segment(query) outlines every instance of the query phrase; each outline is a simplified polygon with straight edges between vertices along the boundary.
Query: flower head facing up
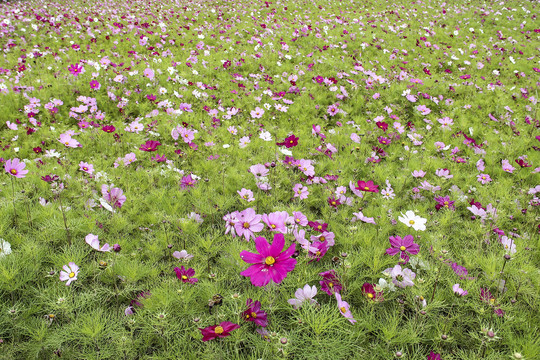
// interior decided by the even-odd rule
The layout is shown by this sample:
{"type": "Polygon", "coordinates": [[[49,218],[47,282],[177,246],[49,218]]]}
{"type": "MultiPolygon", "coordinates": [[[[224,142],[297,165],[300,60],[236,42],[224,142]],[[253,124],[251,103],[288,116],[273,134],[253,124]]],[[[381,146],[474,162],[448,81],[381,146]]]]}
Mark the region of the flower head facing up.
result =
{"type": "Polygon", "coordinates": [[[404,260],[404,263],[407,263],[409,259],[407,253],[411,255],[415,255],[419,253],[419,245],[414,243],[414,239],[412,235],[407,235],[402,238],[398,236],[393,236],[389,237],[389,242],[390,240],[391,248],[386,249],[386,254],[393,256],[400,253],[400,258],[404,260]]]}
{"type": "Polygon", "coordinates": [[[220,325],[215,325],[204,328],[199,328],[203,336],[202,340],[203,342],[207,341],[212,340],[219,337],[222,338],[229,336],[231,331],[238,329],[240,325],[226,321],[219,324],[220,325]]]}
{"type": "Polygon", "coordinates": [[[437,203],[435,206],[436,210],[438,211],[443,208],[446,208],[451,210],[455,210],[455,206],[454,205],[455,201],[451,201],[449,196],[445,196],[443,197],[435,197],[435,201],[437,201],[437,203]]]}
{"type": "Polygon", "coordinates": [[[242,313],[242,317],[247,321],[252,322],[260,326],[265,327],[268,325],[267,316],[266,312],[261,310],[261,305],[260,301],[253,302],[253,299],[248,299],[246,305],[248,308],[242,313]]]}
{"type": "Polygon", "coordinates": [[[408,286],[414,286],[413,279],[417,276],[414,272],[408,268],[402,269],[400,265],[397,265],[393,268],[389,268],[384,271],[392,277],[392,281],[395,285],[399,287],[404,288],[408,286]]]}
{"type": "Polygon", "coordinates": [[[25,176],[28,172],[28,170],[23,170],[26,166],[25,162],[21,162],[18,158],[16,158],[12,160],[8,159],[4,165],[4,168],[7,173],[17,178],[24,178],[25,176]]]}
{"type": "Polygon", "coordinates": [[[174,270],[178,279],[182,281],[184,283],[188,283],[193,284],[199,281],[197,280],[199,279],[193,277],[195,274],[195,270],[192,268],[187,269],[186,270],[184,266],[181,266],[181,268],[175,267],[174,270]]]}
{"type": "Polygon", "coordinates": [[[263,230],[264,226],[261,222],[262,215],[256,214],[254,208],[248,208],[239,213],[236,214],[237,221],[234,223],[234,227],[235,231],[238,236],[244,236],[248,242],[251,238],[255,238],[255,234],[263,230]]]}
{"type": "Polygon", "coordinates": [[[185,189],[189,187],[194,187],[197,182],[192,176],[190,173],[189,175],[182,177],[181,181],[180,186],[182,189],[185,189]]]}
{"type": "Polygon", "coordinates": [[[376,302],[381,302],[384,300],[383,297],[383,291],[377,292],[373,284],[368,283],[364,283],[362,287],[362,292],[367,299],[376,302]]]}
{"type": "Polygon", "coordinates": [[[369,181],[365,182],[360,180],[357,184],[359,185],[355,188],[358,190],[366,192],[372,192],[377,193],[379,192],[378,185],[374,185],[373,181],[369,181]]]}
{"type": "Polygon", "coordinates": [[[276,145],[280,146],[284,146],[287,148],[289,148],[297,146],[299,138],[293,134],[287,137],[286,137],[284,141],[280,143],[276,143],[276,145]]]}
{"type": "Polygon", "coordinates": [[[292,271],[295,267],[297,260],[290,257],[295,253],[296,244],[292,244],[287,250],[281,252],[285,244],[284,234],[276,233],[272,244],[270,245],[264,237],[257,237],[255,240],[255,247],[259,253],[253,253],[246,251],[241,251],[240,256],[244,261],[253,265],[240,273],[243,276],[250,277],[251,283],[255,286],[266,286],[271,280],[279,285],[286,277],[288,272],[292,271]]]}
{"type": "Polygon", "coordinates": [[[427,221],[428,220],[423,218],[419,216],[418,216],[412,211],[408,210],[405,214],[401,213],[403,215],[399,217],[398,216],[398,220],[403,223],[409,227],[413,227],[413,229],[423,231],[427,230],[425,225],[427,221]]]}
{"type": "Polygon", "coordinates": [[[346,318],[353,324],[357,322],[356,321],[353,316],[349,308],[349,304],[341,299],[341,295],[340,294],[336,292],[335,295],[340,313],[346,318]]]}
{"type": "Polygon", "coordinates": [[[305,302],[309,302],[311,304],[317,304],[317,301],[313,299],[317,293],[317,289],[315,285],[311,287],[307,284],[302,288],[297,289],[295,293],[295,298],[288,300],[288,303],[292,305],[295,310],[302,306],[305,302]]]}
{"type": "Polygon", "coordinates": [[[64,265],[63,267],[63,271],[60,271],[60,275],[59,277],[61,281],[67,281],[65,286],[69,286],[73,281],[77,280],[77,276],[79,271],[79,267],[73,262],[69,262],[68,265],[64,265]]]}
{"type": "Polygon", "coordinates": [[[329,296],[335,293],[339,293],[342,289],[342,285],[334,269],[324,272],[318,274],[324,278],[320,282],[321,290],[326,292],[329,296]]]}
{"type": "Polygon", "coordinates": [[[157,147],[161,145],[161,144],[159,141],[149,140],[140,146],[139,150],[147,152],[150,152],[157,151],[157,147]]]}

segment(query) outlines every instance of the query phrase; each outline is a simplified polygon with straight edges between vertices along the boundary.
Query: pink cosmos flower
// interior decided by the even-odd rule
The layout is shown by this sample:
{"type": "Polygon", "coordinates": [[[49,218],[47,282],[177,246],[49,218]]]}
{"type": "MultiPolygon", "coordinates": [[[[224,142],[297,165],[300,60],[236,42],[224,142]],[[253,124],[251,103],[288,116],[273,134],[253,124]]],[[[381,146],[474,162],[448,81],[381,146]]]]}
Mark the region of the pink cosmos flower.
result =
{"type": "Polygon", "coordinates": [[[422,115],[427,115],[432,111],[429,108],[424,105],[418,105],[416,109],[420,112],[421,112],[422,115]]]}
{"type": "Polygon", "coordinates": [[[101,190],[103,198],[111,205],[114,207],[121,208],[123,204],[126,200],[126,196],[122,194],[124,193],[122,192],[124,191],[119,188],[113,187],[115,188],[110,188],[106,185],[102,185],[101,190]]]}
{"type": "Polygon", "coordinates": [[[95,80],[91,80],[89,84],[91,89],[94,90],[99,90],[101,88],[101,84],[97,81],[95,80]]]}
{"type": "Polygon", "coordinates": [[[87,173],[91,175],[94,173],[94,169],[93,165],[82,161],[79,164],[79,170],[80,170],[87,173]]]}
{"type": "Polygon", "coordinates": [[[250,190],[243,188],[239,191],[237,191],[240,197],[248,202],[251,202],[255,200],[253,196],[253,192],[250,190]]]}
{"type": "Polygon", "coordinates": [[[189,260],[194,257],[193,256],[193,255],[188,253],[186,250],[179,251],[177,251],[173,252],[172,256],[180,260],[188,261],[189,260]]]}
{"type": "Polygon", "coordinates": [[[285,210],[280,212],[275,212],[267,214],[262,214],[262,221],[268,226],[268,230],[274,232],[280,232],[286,235],[287,231],[286,225],[285,223],[289,216],[285,210]]]}
{"type": "Polygon", "coordinates": [[[469,293],[461,288],[460,288],[459,284],[454,284],[452,288],[454,293],[458,296],[464,296],[468,294],[469,293]]]}
{"type": "Polygon", "coordinates": [[[250,113],[253,118],[261,118],[265,112],[264,110],[258,107],[256,107],[254,111],[253,109],[250,113]]]}
{"type": "Polygon", "coordinates": [[[329,232],[325,231],[323,233],[318,236],[312,235],[311,236],[311,241],[328,242],[328,246],[334,246],[335,242],[335,235],[333,232],[329,232]]]}
{"type": "Polygon", "coordinates": [[[453,178],[453,175],[450,175],[450,173],[448,169],[437,169],[435,173],[437,176],[445,178],[445,179],[449,179],[453,178]]]}
{"type": "Polygon", "coordinates": [[[79,68],[79,64],[71,64],[68,68],[68,69],[72,75],[73,75],[76,77],[81,73],[83,72],[84,68],[81,64],[79,68]]]}
{"type": "Polygon", "coordinates": [[[71,282],[77,280],[77,276],[79,271],[79,267],[73,262],[69,262],[68,265],[64,265],[63,267],[63,271],[60,271],[60,275],[59,278],[62,282],[67,280],[66,285],[66,286],[70,286],[71,282]]]}
{"type": "Polygon", "coordinates": [[[249,172],[251,172],[255,177],[256,178],[265,177],[268,175],[269,171],[264,165],[260,164],[255,164],[257,165],[253,165],[249,168],[249,172]]]}
{"type": "Polygon", "coordinates": [[[288,272],[294,270],[297,261],[291,257],[295,251],[296,245],[292,244],[287,250],[281,252],[285,244],[284,234],[276,233],[271,246],[264,237],[259,237],[255,239],[255,244],[256,248],[259,253],[253,253],[246,251],[241,251],[240,256],[244,261],[253,265],[240,273],[243,276],[250,277],[251,283],[255,286],[266,286],[271,280],[279,285],[286,277],[288,272]]]}
{"type": "Polygon", "coordinates": [[[292,222],[297,225],[304,226],[305,226],[309,223],[308,222],[307,216],[300,212],[293,212],[293,216],[291,216],[291,222],[292,222]]]}
{"type": "Polygon", "coordinates": [[[26,163],[19,161],[21,160],[17,158],[13,159],[14,160],[8,159],[6,162],[4,166],[5,171],[9,174],[17,178],[24,178],[25,176],[28,172],[28,170],[24,170],[25,166],[26,168],[26,163]]]}
{"type": "Polygon", "coordinates": [[[426,172],[421,170],[416,170],[412,172],[412,176],[416,178],[423,178],[426,174],[426,172]]]}
{"type": "Polygon", "coordinates": [[[435,206],[436,210],[438,211],[442,208],[447,208],[451,210],[455,210],[455,206],[454,205],[455,201],[451,201],[449,196],[445,196],[443,197],[435,197],[435,201],[437,201],[437,203],[435,206]]]}
{"type": "Polygon", "coordinates": [[[147,143],[141,145],[139,149],[139,150],[147,152],[157,151],[157,146],[160,146],[161,144],[159,141],[149,140],[145,142],[147,143]]]}
{"type": "Polygon", "coordinates": [[[71,135],[65,134],[61,134],[60,137],[59,141],[67,147],[74,148],[78,147],[80,144],[79,142],[71,137],[71,135]]]}
{"type": "Polygon", "coordinates": [[[261,310],[261,305],[260,301],[253,302],[253,300],[249,298],[246,303],[247,308],[242,314],[244,319],[249,322],[253,322],[258,325],[265,328],[268,324],[267,317],[267,313],[261,310]]]}
{"type": "Polygon", "coordinates": [[[145,77],[146,77],[151,80],[155,79],[154,78],[155,73],[154,72],[151,68],[146,68],[143,73],[145,77]]]}
{"type": "Polygon", "coordinates": [[[364,283],[362,287],[362,292],[366,298],[375,302],[381,302],[384,300],[383,297],[383,291],[377,292],[375,289],[374,285],[369,283],[364,283]]]}
{"type": "Polygon", "coordinates": [[[485,170],[485,163],[483,159],[479,159],[476,164],[477,170],[481,172],[485,170]]]}
{"type": "Polygon", "coordinates": [[[236,232],[239,236],[244,236],[248,242],[251,238],[255,238],[254,232],[255,234],[263,230],[264,226],[261,222],[262,215],[256,214],[254,208],[248,208],[237,214],[238,221],[234,225],[236,232]]]}
{"type": "Polygon", "coordinates": [[[365,182],[360,180],[359,182],[358,180],[358,185],[356,188],[356,189],[361,191],[378,193],[379,192],[378,185],[374,185],[373,181],[370,180],[370,181],[365,182]]]}
{"type": "Polygon", "coordinates": [[[217,338],[223,338],[229,336],[231,331],[241,328],[238,324],[231,323],[231,322],[226,321],[219,324],[220,325],[215,325],[204,328],[199,328],[203,336],[202,340],[203,342],[211,340],[217,338]]]}
{"type": "Polygon", "coordinates": [[[317,289],[315,285],[311,287],[307,284],[302,288],[297,289],[295,293],[295,298],[288,300],[288,303],[292,305],[295,310],[302,306],[305,302],[309,302],[311,304],[317,304],[317,301],[313,299],[317,293],[317,289]]]}
{"type": "Polygon", "coordinates": [[[100,247],[100,243],[97,235],[89,234],[85,237],[85,239],[86,243],[92,247],[94,249],[101,252],[106,252],[110,251],[110,245],[107,243],[100,247]]]}
{"type": "Polygon", "coordinates": [[[502,160],[502,167],[503,171],[510,173],[514,173],[512,172],[516,169],[514,167],[510,165],[509,161],[507,159],[503,159],[505,160],[502,160]]]}
{"type": "Polygon", "coordinates": [[[189,175],[182,177],[180,186],[181,186],[182,189],[185,189],[189,187],[194,187],[197,182],[192,176],[190,173],[189,175]]]}
{"type": "Polygon", "coordinates": [[[228,214],[223,217],[223,220],[226,221],[226,229],[225,234],[227,234],[230,232],[233,237],[236,237],[236,234],[235,225],[238,221],[238,211],[234,211],[234,212],[228,214]]]}
{"type": "Polygon", "coordinates": [[[302,200],[307,199],[309,194],[308,188],[299,183],[293,187],[294,195],[295,198],[298,197],[302,200]]]}
{"type": "Polygon", "coordinates": [[[365,217],[362,211],[360,211],[352,214],[355,216],[351,219],[351,222],[360,221],[367,223],[375,224],[376,226],[376,222],[375,222],[373,217],[365,217]]]}
{"type": "Polygon", "coordinates": [[[353,324],[357,322],[356,321],[353,316],[350,310],[348,302],[342,301],[341,295],[337,292],[336,291],[335,295],[337,302],[337,304],[341,314],[346,318],[353,324]]]}
{"type": "Polygon", "coordinates": [[[486,184],[492,181],[491,176],[487,174],[481,174],[477,175],[477,181],[483,184],[486,184]]]}

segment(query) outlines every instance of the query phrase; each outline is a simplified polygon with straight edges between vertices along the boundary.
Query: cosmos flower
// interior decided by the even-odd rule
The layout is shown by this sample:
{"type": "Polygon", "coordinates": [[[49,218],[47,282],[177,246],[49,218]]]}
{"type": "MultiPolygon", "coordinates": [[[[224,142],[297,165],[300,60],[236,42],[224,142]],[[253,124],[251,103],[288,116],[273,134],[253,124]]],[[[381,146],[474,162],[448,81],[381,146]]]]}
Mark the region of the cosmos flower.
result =
{"type": "Polygon", "coordinates": [[[337,302],[337,304],[341,314],[346,318],[353,324],[357,322],[356,321],[353,316],[350,310],[349,305],[348,303],[342,300],[341,295],[337,292],[333,295],[335,295],[337,302]]]}
{"type": "Polygon", "coordinates": [[[255,234],[263,230],[264,226],[261,222],[262,215],[256,214],[254,209],[249,208],[239,212],[236,216],[237,221],[234,226],[237,236],[244,236],[248,242],[251,238],[255,238],[255,234]]]}
{"type": "Polygon", "coordinates": [[[373,301],[377,302],[381,302],[384,300],[383,297],[383,292],[381,291],[376,291],[376,290],[373,284],[368,283],[364,283],[362,287],[362,292],[367,299],[373,301]]]}
{"type": "Polygon", "coordinates": [[[186,270],[184,266],[181,266],[181,268],[176,267],[173,269],[176,274],[177,278],[183,282],[184,283],[188,283],[193,284],[199,281],[198,280],[198,279],[193,277],[195,274],[195,270],[192,268],[187,269],[186,270]]]}
{"type": "Polygon", "coordinates": [[[188,254],[189,253],[185,250],[181,250],[183,251],[177,251],[173,252],[172,256],[180,260],[188,261],[189,260],[194,257],[192,256],[194,255],[188,254]]]}
{"type": "Polygon", "coordinates": [[[412,235],[407,235],[402,238],[399,236],[390,236],[389,239],[391,247],[386,250],[386,254],[393,256],[400,253],[400,258],[404,260],[404,263],[407,263],[409,259],[407,253],[411,255],[415,255],[419,253],[419,245],[414,243],[414,239],[412,235]]]}
{"type": "Polygon", "coordinates": [[[147,141],[139,147],[139,150],[147,152],[157,151],[157,147],[161,145],[161,144],[159,141],[149,140],[147,141]]]}
{"type": "Polygon", "coordinates": [[[11,246],[11,244],[3,239],[0,238],[0,259],[12,253],[11,246]]]}
{"type": "Polygon", "coordinates": [[[87,173],[91,175],[94,173],[94,169],[93,165],[82,161],[79,164],[79,170],[80,170],[87,173]]]}
{"type": "Polygon", "coordinates": [[[287,250],[281,252],[285,244],[284,234],[276,233],[271,246],[264,237],[259,237],[255,239],[255,247],[259,253],[252,253],[247,251],[243,251],[239,254],[243,261],[252,264],[249,268],[239,273],[243,276],[250,277],[251,283],[255,286],[266,286],[271,280],[279,285],[286,277],[288,272],[291,272],[295,267],[297,261],[291,257],[295,251],[296,245],[292,244],[287,250]]]}
{"type": "Polygon", "coordinates": [[[321,290],[325,292],[329,295],[340,292],[342,289],[342,285],[334,269],[329,270],[318,274],[324,278],[320,282],[321,290]]]}
{"type": "Polygon", "coordinates": [[[412,211],[408,210],[405,214],[401,213],[402,216],[398,217],[398,220],[403,223],[409,227],[413,227],[416,230],[424,231],[426,230],[426,226],[425,225],[427,221],[428,220],[423,218],[419,216],[418,216],[412,211]]]}
{"type": "Polygon", "coordinates": [[[249,298],[246,303],[247,309],[242,313],[242,317],[243,317],[245,321],[253,322],[258,325],[265,328],[268,324],[267,317],[267,313],[261,310],[261,305],[260,301],[253,302],[253,300],[249,298]]]}
{"type": "Polygon", "coordinates": [[[468,294],[469,293],[461,288],[460,288],[459,284],[454,284],[452,288],[454,293],[458,296],[464,296],[468,294]]]}
{"type": "Polygon", "coordinates": [[[62,281],[67,281],[65,286],[69,286],[73,281],[77,280],[77,276],[79,271],[79,267],[73,262],[69,262],[68,265],[64,265],[63,267],[63,271],[60,271],[60,274],[59,279],[62,281]]]}
{"type": "Polygon", "coordinates": [[[297,146],[299,138],[293,134],[287,137],[286,137],[284,141],[280,143],[276,143],[276,145],[280,146],[284,146],[287,148],[289,148],[297,146]]]}
{"type": "Polygon", "coordinates": [[[300,308],[305,302],[309,302],[311,304],[317,304],[317,301],[313,299],[317,293],[317,289],[315,285],[311,287],[307,284],[302,288],[297,289],[295,293],[295,298],[288,300],[288,303],[292,305],[294,309],[300,308]]]}
{"type": "Polygon", "coordinates": [[[110,245],[107,243],[100,247],[100,243],[97,235],[89,234],[85,237],[85,242],[89,245],[94,249],[101,252],[106,252],[110,251],[110,245]]]}
{"type": "Polygon", "coordinates": [[[372,192],[377,193],[379,192],[378,185],[374,185],[373,181],[368,181],[366,182],[362,181],[358,181],[358,186],[355,188],[358,190],[366,192],[372,192]]]}
{"type": "Polygon", "coordinates": [[[11,160],[12,159],[8,159],[4,165],[4,168],[7,173],[17,178],[24,178],[25,176],[28,172],[28,170],[23,170],[26,166],[26,164],[16,157],[15,159],[11,160]]]}
{"type": "Polygon", "coordinates": [[[229,336],[231,331],[235,330],[240,328],[240,326],[231,322],[226,321],[219,324],[220,325],[215,325],[204,328],[199,328],[203,336],[202,340],[203,342],[215,339],[216,338],[223,338],[229,336]]]}
{"type": "Polygon", "coordinates": [[[408,268],[402,269],[400,265],[395,265],[394,268],[389,268],[384,271],[392,277],[392,282],[397,286],[403,288],[410,286],[414,286],[413,279],[417,276],[414,272],[408,268]]]}

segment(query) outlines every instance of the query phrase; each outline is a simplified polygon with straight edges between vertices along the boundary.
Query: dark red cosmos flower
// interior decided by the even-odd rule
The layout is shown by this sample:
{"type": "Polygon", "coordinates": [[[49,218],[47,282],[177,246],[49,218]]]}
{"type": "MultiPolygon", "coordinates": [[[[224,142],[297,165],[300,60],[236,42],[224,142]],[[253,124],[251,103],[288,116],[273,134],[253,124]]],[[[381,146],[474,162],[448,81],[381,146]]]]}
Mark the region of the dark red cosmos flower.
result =
{"type": "Polygon", "coordinates": [[[261,310],[261,305],[260,301],[255,301],[254,303],[252,299],[247,299],[246,307],[248,307],[242,314],[243,318],[247,321],[252,322],[260,326],[265,327],[268,325],[267,316],[266,312],[261,310]]]}
{"type": "Polygon", "coordinates": [[[329,205],[335,208],[339,207],[337,206],[340,205],[341,205],[341,203],[338,198],[333,197],[329,197],[328,200],[329,205]]]}
{"type": "Polygon", "coordinates": [[[60,176],[52,174],[52,176],[50,175],[42,176],[41,179],[46,182],[48,183],[52,183],[54,181],[58,180],[60,176]]]}
{"type": "Polygon", "coordinates": [[[325,232],[328,226],[328,224],[326,223],[320,224],[322,223],[311,221],[309,221],[308,224],[312,229],[318,232],[322,232],[321,233],[325,232]]]}
{"type": "Polygon", "coordinates": [[[281,146],[286,146],[286,148],[289,148],[294,147],[298,145],[298,139],[300,139],[293,134],[289,136],[281,143],[276,143],[276,145],[281,146]]]}
{"type": "Polygon", "coordinates": [[[374,185],[373,181],[368,181],[366,182],[362,181],[358,181],[358,187],[355,188],[358,190],[368,192],[373,192],[377,193],[379,192],[378,185],[374,185]]]}
{"type": "Polygon", "coordinates": [[[377,127],[378,127],[384,131],[386,131],[388,128],[388,124],[384,122],[376,122],[377,127]]]}
{"type": "Polygon", "coordinates": [[[202,342],[207,341],[214,339],[218,337],[223,338],[229,336],[231,331],[238,329],[240,325],[226,321],[219,324],[220,325],[215,325],[204,328],[199,328],[203,336],[202,342]]]}
{"type": "Polygon", "coordinates": [[[515,162],[523,168],[524,167],[530,167],[533,166],[523,160],[521,159],[516,159],[515,162]]]}
{"type": "Polygon", "coordinates": [[[174,270],[178,279],[185,283],[187,282],[191,284],[198,282],[198,279],[192,277],[195,275],[195,271],[193,268],[185,269],[182,265],[181,268],[175,267],[174,270]]]}
{"type": "Polygon", "coordinates": [[[428,354],[427,360],[441,360],[441,355],[437,353],[435,353],[432,351],[431,350],[429,356],[428,354]]]}
{"type": "Polygon", "coordinates": [[[364,283],[362,287],[362,292],[367,299],[377,302],[381,302],[384,300],[383,297],[383,292],[376,292],[373,284],[368,283],[364,283]]]}
{"type": "Polygon", "coordinates": [[[157,150],[157,146],[160,146],[161,144],[159,141],[149,140],[145,142],[147,143],[141,145],[139,149],[142,151],[148,152],[155,151],[157,150]]]}
{"type": "Polygon", "coordinates": [[[117,129],[112,125],[105,125],[107,126],[103,126],[102,129],[104,132],[111,133],[115,131],[117,129]]]}

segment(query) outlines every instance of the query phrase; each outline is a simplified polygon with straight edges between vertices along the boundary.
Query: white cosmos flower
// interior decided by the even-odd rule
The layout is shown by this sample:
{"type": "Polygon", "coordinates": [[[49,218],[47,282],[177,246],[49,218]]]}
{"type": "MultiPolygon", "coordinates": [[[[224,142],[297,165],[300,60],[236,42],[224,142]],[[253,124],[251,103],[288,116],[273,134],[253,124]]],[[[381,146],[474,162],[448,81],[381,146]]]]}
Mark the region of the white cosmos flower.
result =
{"type": "Polygon", "coordinates": [[[11,254],[11,247],[10,243],[0,238],[0,259],[6,256],[7,255],[11,254]]]}
{"type": "Polygon", "coordinates": [[[412,211],[408,210],[405,214],[401,213],[403,215],[397,218],[400,221],[409,227],[413,227],[414,229],[418,231],[419,230],[423,231],[427,230],[425,225],[427,221],[428,220],[423,218],[419,216],[418,216],[412,211]]]}

